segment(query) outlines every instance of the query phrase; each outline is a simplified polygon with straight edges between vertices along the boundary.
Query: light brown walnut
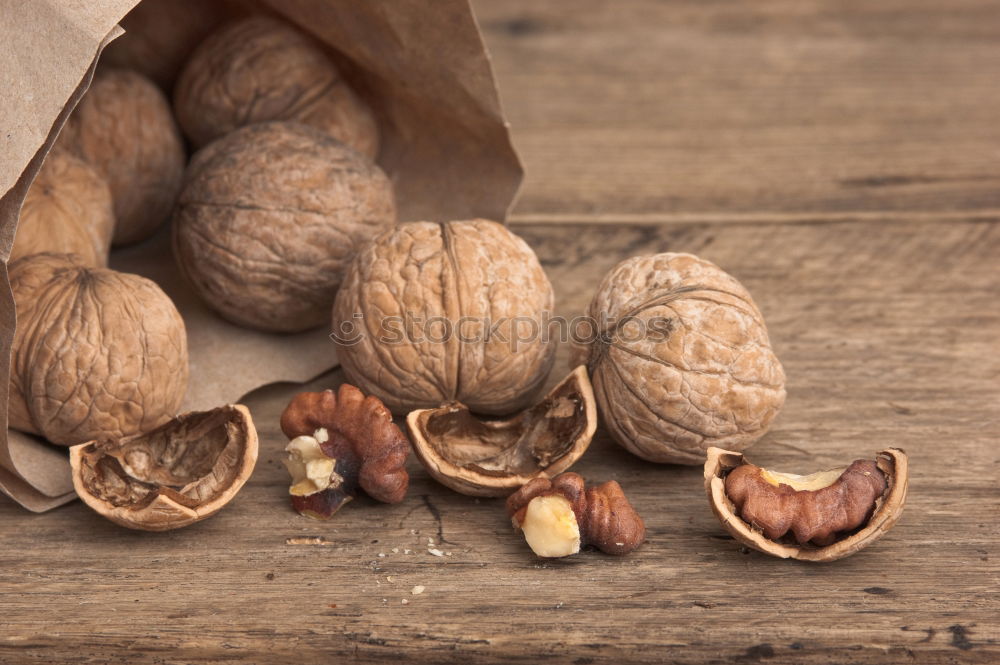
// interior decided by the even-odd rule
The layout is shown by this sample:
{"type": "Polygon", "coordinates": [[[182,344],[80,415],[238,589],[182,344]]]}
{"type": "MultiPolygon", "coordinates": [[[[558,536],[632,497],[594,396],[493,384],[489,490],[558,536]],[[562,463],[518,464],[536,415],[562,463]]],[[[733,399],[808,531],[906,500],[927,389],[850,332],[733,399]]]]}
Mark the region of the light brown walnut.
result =
{"type": "Polygon", "coordinates": [[[103,437],[121,438],[148,431],[172,417],[180,406],[188,382],[188,356],[185,326],[172,301],[156,284],[145,278],[108,269],[81,267],[69,255],[35,254],[18,260],[10,266],[10,280],[16,306],[17,326],[12,348],[9,413],[10,427],[42,436],[53,443],[68,446],[103,437]]]}
{"type": "Polygon", "coordinates": [[[91,164],[105,177],[111,190],[116,221],[114,240],[116,246],[136,243],[152,235],[169,217],[183,178],[185,155],[183,143],[166,98],[153,82],[136,72],[123,69],[101,69],[61,132],[57,143],[91,164]]]}
{"type": "Polygon", "coordinates": [[[785,401],[785,373],[770,344],[763,317],[744,286],[713,264],[689,254],[666,253],[632,258],[621,262],[605,277],[591,303],[588,314],[597,322],[597,334],[590,346],[589,365],[603,423],[617,442],[638,456],[650,461],[686,464],[703,464],[709,446],[725,446],[738,451],[752,444],[766,432],[785,401]]]}
{"type": "Polygon", "coordinates": [[[81,499],[99,514],[124,527],[149,531],[162,531],[183,527],[211,516],[227,504],[242,487],[253,471],[258,453],[258,437],[249,410],[243,405],[229,405],[208,411],[183,414],[146,433],[123,438],[106,437],[73,447],[70,452],[74,486],[81,499]]]}
{"type": "Polygon", "coordinates": [[[475,413],[508,414],[531,405],[544,383],[554,360],[555,340],[544,334],[545,318],[553,309],[554,292],[532,249],[521,239],[496,222],[479,219],[444,223],[418,222],[403,224],[365,244],[348,270],[334,307],[333,332],[339,344],[338,357],[350,381],[367,393],[378,396],[395,414],[459,401],[475,413]]]}
{"type": "Polygon", "coordinates": [[[377,124],[371,111],[347,84],[334,64],[318,44],[293,26],[272,17],[254,16],[233,22],[211,35],[195,50],[179,76],[174,92],[174,103],[178,120],[187,135],[196,146],[201,146],[233,130],[253,123],[280,120],[301,122],[325,132],[371,158],[377,156],[379,139],[377,124]]]}
{"type": "Polygon", "coordinates": [[[14,244],[8,262],[12,262],[24,256],[42,252],[74,254],[81,266],[106,267],[114,228],[114,217],[111,193],[105,180],[93,167],[66,151],[57,149],[47,155],[41,169],[29,188],[21,209],[14,244]]]}
{"type": "Polygon", "coordinates": [[[245,126],[202,148],[192,159],[174,219],[173,240],[177,263],[206,303],[224,317],[240,325],[268,331],[295,332],[313,328],[329,320],[329,313],[346,266],[364,242],[395,223],[395,205],[390,181],[380,169],[353,150],[316,129],[295,123],[277,122],[245,126]]]}

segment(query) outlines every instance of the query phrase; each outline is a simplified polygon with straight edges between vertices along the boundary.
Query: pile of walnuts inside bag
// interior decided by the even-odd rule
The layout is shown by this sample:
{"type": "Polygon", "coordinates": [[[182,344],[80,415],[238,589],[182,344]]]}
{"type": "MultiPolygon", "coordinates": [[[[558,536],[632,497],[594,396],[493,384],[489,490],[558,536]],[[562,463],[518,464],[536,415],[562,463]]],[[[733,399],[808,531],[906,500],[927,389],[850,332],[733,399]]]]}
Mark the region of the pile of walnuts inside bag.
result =
{"type": "Polygon", "coordinates": [[[188,384],[186,324],[156,282],[107,268],[110,248],[142,242],[169,223],[176,263],[196,293],[216,314],[240,326],[286,334],[330,326],[347,382],[335,390],[297,394],[281,416],[292,507],[304,516],[326,520],[361,493],[383,503],[401,503],[408,492],[407,462],[411,449],[432,478],[465,496],[506,497],[507,514],[536,556],[563,557],[589,548],[624,556],[646,540],[643,519],[615,480],[591,485],[569,468],[585,453],[600,422],[618,444],[649,463],[704,465],[706,498],[725,528],[742,544],[779,557],[828,562],[854,553],[886,532],[902,513],[908,479],[906,455],[893,447],[840,468],[799,476],[754,466],[741,453],[766,433],[785,401],[785,376],[751,293],[718,266],[690,254],[668,253],[626,259],[605,275],[586,313],[596,328],[581,363],[544,395],[556,352],[556,337],[538,334],[554,310],[554,291],[532,248],[502,225],[485,219],[398,223],[392,182],[376,163],[380,142],[378,115],[343,78],[324,47],[292,25],[257,14],[224,22],[193,48],[166,97],[163,84],[132,68],[103,64],[49,153],[23,204],[9,269],[19,319],[12,352],[10,426],[70,448],[74,487],[91,509],[124,526],[147,530],[176,529],[214,514],[235,496],[254,470],[259,442],[250,412],[239,404],[176,416],[188,384]],[[447,332],[409,329],[407,321],[446,321],[447,332]]]}

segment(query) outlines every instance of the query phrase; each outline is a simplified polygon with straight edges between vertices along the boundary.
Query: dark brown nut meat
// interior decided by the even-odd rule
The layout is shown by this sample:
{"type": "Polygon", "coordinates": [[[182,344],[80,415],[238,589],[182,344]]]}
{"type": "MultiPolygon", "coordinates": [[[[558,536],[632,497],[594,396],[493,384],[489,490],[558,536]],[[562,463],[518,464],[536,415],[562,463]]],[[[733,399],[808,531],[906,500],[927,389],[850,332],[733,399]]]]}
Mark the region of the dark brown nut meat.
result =
{"type": "Polygon", "coordinates": [[[13,428],[43,436],[51,442],[66,446],[103,438],[118,439],[154,429],[175,415],[185,394],[188,380],[188,357],[185,325],[172,301],[154,282],[142,277],[106,269],[81,267],[69,255],[37,254],[20,259],[10,266],[10,281],[16,305],[17,326],[12,347],[9,422],[13,428]]]}
{"type": "Polygon", "coordinates": [[[398,503],[404,498],[408,485],[408,475],[405,468],[410,446],[405,436],[392,421],[391,414],[377,398],[363,395],[354,385],[342,384],[336,394],[331,390],[301,393],[294,398],[281,416],[281,430],[291,440],[286,448],[288,455],[285,463],[292,478],[290,490],[292,506],[301,514],[318,519],[328,519],[346,503],[355,497],[359,488],[371,497],[385,503],[398,503]]]}
{"type": "Polygon", "coordinates": [[[16,235],[9,262],[32,254],[44,252],[74,254],[81,265],[92,267],[106,267],[114,228],[114,216],[110,191],[104,178],[91,166],[66,151],[57,149],[47,155],[41,169],[29,188],[21,209],[16,235]]]}
{"type": "Polygon", "coordinates": [[[326,323],[344,271],[359,245],[395,223],[395,207],[391,184],[380,169],[329,136],[303,125],[277,122],[249,126],[231,133],[204,148],[193,157],[174,218],[173,237],[177,263],[206,303],[232,322],[265,331],[298,332],[326,323]]]}
{"type": "Polygon", "coordinates": [[[185,153],[182,141],[167,100],[156,85],[135,71],[106,69],[100,71],[63,128],[57,143],[94,166],[106,179],[111,191],[116,221],[114,245],[127,245],[141,241],[152,235],[169,217],[180,189],[184,171],[185,153]]]}
{"type": "Polygon", "coordinates": [[[177,81],[174,98],[178,121],[194,144],[198,147],[240,127],[254,123],[279,120],[301,122],[326,133],[372,159],[378,154],[378,129],[373,113],[347,84],[333,63],[318,44],[289,24],[270,17],[255,16],[234,22],[213,34],[199,46],[188,61],[177,81]]]}
{"type": "Polygon", "coordinates": [[[251,475],[257,458],[258,438],[249,410],[241,405],[229,405],[209,411],[184,414],[147,433],[121,439],[105,438],[75,446],[70,451],[73,481],[77,493],[89,507],[110,520],[128,528],[151,531],[162,531],[183,527],[213,515],[232,499],[251,475]]]}
{"type": "Polygon", "coordinates": [[[668,253],[627,259],[606,275],[590,306],[589,315],[598,325],[596,337],[590,348],[589,366],[602,420],[616,441],[634,454],[649,461],[685,464],[703,464],[707,447],[724,446],[739,451],[751,445],[766,432],[785,401],[785,375],[769,341],[763,317],[746,289],[735,279],[711,263],[689,254],[668,253]]]}
{"type": "Polygon", "coordinates": [[[433,478],[453,490],[470,496],[504,496],[541,474],[552,476],[568,469],[587,450],[597,426],[596,404],[585,367],[580,366],[536,404],[509,418],[502,420],[480,420],[462,403],[451,403],[438,408],[413,411],[407,416],[407,423],[416,456],[433,478]]]}
{"type": "Polygon", "coordinates": [[[624,555],[637,548],[646,539],[644,522],[627,499],[617,481],[609,481],[595,487],[585,488],[584,478],[575,473],[567,472],[550,479],[545,476],[536,477],[508,498],[506,507],[515,528],[520,529],[533,552],[541,557],[562,557],[578,553],[582,545],[590,545],[608,554],[624,555]]]}
{"type": "Polygon", "coordinates": [[[555,338],[545,333],[546,317],[553,309],[554,292],[534,253],[525,242],[498,223],[481,219],[443,223],[417,222],[399,225],[365,245],[349,268],[334,306],[333,327],[339,345],[338,356],[350,381],[381,400],[397,414],[459,401],[477,414],[506,415],[528,407],[542,388],[554,360],[555,338]]]}
{"type": "Polygon", "coordinates": [[[774,556],[812,561],[832,561],[854,553],[881,537],[900,517],[905,502],[908,480],[907,458],[903,450],[892,448],[880,452],[874,460],[857,460],[847,466],[802,476],[771,471],[746,462],[741,454],[713,447],[709,449],[705,469],[705,487],[713,510],[728,531],[741,543],[774,556]]]}

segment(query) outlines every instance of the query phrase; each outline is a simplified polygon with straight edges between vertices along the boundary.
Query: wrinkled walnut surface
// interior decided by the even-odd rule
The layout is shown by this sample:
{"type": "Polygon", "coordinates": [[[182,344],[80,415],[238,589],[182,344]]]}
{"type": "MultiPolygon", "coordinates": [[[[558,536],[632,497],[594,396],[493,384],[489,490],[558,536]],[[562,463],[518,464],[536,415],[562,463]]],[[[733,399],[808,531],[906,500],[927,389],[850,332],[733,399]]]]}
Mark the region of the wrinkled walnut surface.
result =
{"type": "Polygon", "coordinates": [[[567,472],[550,479],[545,476],[536,477],[509,497],[506,502],[506,508],[516,528],[522,527],[530,502],[539,497],[558,495],[568,500],[576,517],[582,545],[591,545],[608,554],[623,555],[637,548],[645,539],[645,523],[628,500],[618,482],[610,481],[586,489],[584,479],[576,473],[567,472]]]}
{"type": "Polygon", "coordinates": [[[453,403],[437,408],[410,412],[407,422],[415,452],[429,473],[441,483],[461,493],[476,496],[502,496],[519,487],[541,473],[557,474],[569,468],[587,449],[597,425],[596,405],[585,367],[580,366],[536,404],[505,420],[485,420],[475,417],[462,403],[453,403]]]}
{"type": "Polygon", "coordinates": [[[11,262],[28,255],[43,252],[74,254],[81,265],[93,267],[106,267],[115,223],[110,190],[104,178],[90,165],[64,150],[56,149],[47,154],[41,169],[29,188],[21,209],[14,243],[9,260],[11,262]]]}
{"type": "Polygon", "coordinates": [[[603,422],[616,441],[641,458],[656,462],[703,464],[706,448],[715,445],[740,450],[752,444],[765,433],[785,401],[784,372],[770,345],[763,318],[746,289],[735,279],[711,263],[689,254],[667,253],[624,260],[605,277],[590,306],[589,313],[599,324],[600,337],[591,345],[589,367],[603,422]],[[652,329],[656,320],[662,322],[659,331],[641,335],[642,326],[652,329]]]}
{"type": "Polygon", "coordinates": [[[382,171],[349,148],[317,130],[299,124],[275,122],[248,126],[229,134],[202,149],[192,159],[174,219],[173,240],[178,264],[204,300],[225,318],[241,325],[268,331],[297,332],[326,323],[345,268],[361,243],[395,223],[395,207],[391,184],[382,171]]]}
{"type": "Polygon", "coordinates": [[[174,99],[178,121],[195,146],[201,146],[237,128],[259,122],[282,120],[301,122],[326,133],[354,148],[371,159],[378,153],[378,127],[370,109],[351,89],[319,45],[290,25],[272,17],[254,16],[230,23],[206,39],[194,52],[182,71],[176,84],[174,99]]]}
{"type": "Polygon", "coordinates": [[[257,457],[257,435],[248,409],[240,405],[231,405],[208,411],[183,414],[148,433],[122,439],[105,438],[73,447],[70,452],[74,485],[79,496],[98,513],[123,526],[140,530],[160,531],[182,527],[212,515],[232,499],[252,473],[257,457]]]}
{"type": "Polygon", "coordinates": [[[378,397],[397,414],[457,401],[478,413],[505,415],[529,406],[542,387],[554,360],[555,340],[542,338],[543,313],[553,311],[553,290],[535,255],[525,242],[498,223],[480,219],[444,223],[418,222],[403,224],[365,244],[348,270],[334,308],[333,327],[340,335],[354,324],[362,329],[361,339],[339,345],[338,356],[351,382],[378,397]],[[429,321],[447,322],[434,327],[429,321]]]}
{"type": "Polygon", "coordinates": [[[95,77],[91,86],[67,121],[56,144],[64,147],[94,166],[106,179],[111,191],[116,221],[114,245],[127,245],[146,239],[169,217],[181,186],[185,162],[185,150],[168,102],[156,85],[137,72],[121,69],[102,69],[95,77]]]}
{"type": "Polygon", "coordinates": [[[290,440],[302,436],[314,436],[318,430],[325,429],[328,438],[319,442],[323,454],[336,461],[333,480],[328,488],[305,496],[292,496],[293,507],[302,514],[321,519],[328,518],[355,495],[357,487],[376,500],[387,503],[399,503],[406,495],[409,477],[404,467],[410,451],[409,440],[394,423],[390,412],[377,398],[365,395],[353,385],[342,384],[336,394],[331,390],[301,393],[295,396],[283,413],[280,422],[282,431],[290,440]]]}
{"type": "MultiPolygon", "coordinates": [[[[759,524],[748,523],[740,514],[740,505],[746,508],[746,497],[742,497],[742,488],[736,488],[739,505],[727,494],[727,478],[739,468],[754,467],[742,473],[750,473],[759,468],[747,463],[741,453],[713,447],[709,449],[704,469],[705,488],[712,509],[724,527],[738,542],[757,550],[778,557],[821,562],[832,561],[852,555],[882,537],[900,519],[905,503],[908,485],[908,462],[905,450],[890,448],[879,452],[874,461],[855,462],[844,471],[854,470],[853,481],[830,487],[830,495],[812,500],[786,486],[776,488],[777,494],[787,498],[777,499],[790,517],[794,511],[790,508],[802,509],[797,521],[804,527],[801,537],[808,537],[810,526],[826,521],[824,517],[812,513],[826,511],[831,522],[847,520],[845,513],[853,509],[867,513],[859,528],[852,527],[840,532],[835,526],[832,537],[820,537],[818,542],[801,544],[794,538],[779,536],[778,531],[784,532],[783,518],[750,514],[759,524]],[[867,493],[872,488],[879,490],[871,510],[867,493]],[[875,474],[883,476],[881,482],[875,474]]],[[[757,501],[756,510],[766,510],[773,495],[757,501]]],[[[806,493],[816,496],[825,490],[806,493]]]]}
{"type": "Polygon", "coordinates": [[[10,280],[17,309],[17,324],[12,351],[9,417],[10,427],[43,436],[54,444],[71,445],[103,437],[119,438],[147,431],[165,422],[176,413],[184,396],[188,379],[187,339],[184,323],[172,301],[154,282],[139,276],[106,269],[79,267],[68,255],[38,254],[22,258],[10,266],[10,280]]]}

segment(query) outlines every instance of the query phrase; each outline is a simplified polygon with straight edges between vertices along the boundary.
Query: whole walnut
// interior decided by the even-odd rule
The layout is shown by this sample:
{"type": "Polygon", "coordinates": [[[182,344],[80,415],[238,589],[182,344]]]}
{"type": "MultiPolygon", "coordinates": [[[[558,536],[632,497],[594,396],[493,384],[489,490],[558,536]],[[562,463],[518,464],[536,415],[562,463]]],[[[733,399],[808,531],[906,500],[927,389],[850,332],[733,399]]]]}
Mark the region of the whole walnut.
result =
{"type": "Polygon", "coordinates": [[[111,194],[106,181],[94,168],[66,151],[55,149],[47,155],[41,169],[29,188],[22,206],[14,242],[9,261],[40,252],[48,252],[74,254],[81,265],[96,267],[106,267],[114,228],[114,218],[111,194]]]}
{"type": "Polygon", "coordinates": [[[117,246],[135,243],[148,238],[169,217],[182,181],[185,158],[184,146],[167,100],[156,85],[137,72],[121,69],[109,69],[98,72],[91,86],[69,118],[59,137],[58,145],[64,147],[94,166],[107,179],[113,199],[116,224],[113,243],[117,246]]]}
{"type": "Polygon", "coordinates": [[[334,64],[315,41],[287,23],[266,16],[254,16],[231,23],[209,37],[195,50],[179,76],[174,93],[176,115],[184,131],[196,146],[201,146],[235,129],[253,123],[278,120],[297,121],[320,129],[372,158],[377,154],[379,140],[377,123],[370,109],[345,82],[334,64]]]}
{"type": "Polygon", "coordinates": [[[12,348],[9,413],[10,427],[39,435],[58,445],[73,445],[103,437],[123,437],[150,430],[171,418],[180,406],[188,381],[188,358],[185,326],[173,303],[155,283],[142,277],[106,269],[79,266],[68,255],[35,254],[11,263],[9,276],[16,306],[17,325],[12,348]]]}
{"type": "Polygon", "coordinates": [[[390,181],[378,167],[353,150],[319,130],[296,123],[278,122],[245,126],[208,145],[193,157],[177,207],[173,229],[175,255],[181,268],[204,300],[225,318],[242,325],[267,331],[297,332],[328,322],[329,312],[346,266],[361,243],[395,223],[395,205],[390,181]]]}
{"type": "Polygon", "coordinates": [[[546,328],[554,299],[552,288],[531,247],[500,224],[481,219],[443,223],[418,222],[403,224],[381,235],[361,249],[348,270],[334,307],[334,338],[339,343],[338,357],[351,383],[376,396],[396,413],[457,401],[482,414],[507,414],[532,404],[553,365],[555,345],[546,328]]]}
{"type": "Polygon", "coordinates": [[[589,315],[596,324],[596,335],[590,347],[589,366],[602,420],[616,441],[636,455],[650,461],[689,464],[704,464],[707,447],[720,446],[739,451],[749,446],[765,433],[785,400],[785,374],[771,347],[763,318],[748,292],[738,281],[713,264],[689,254],[665,253],[631,258],[620,263],[606,275],[590,305],[589,315]]]}

